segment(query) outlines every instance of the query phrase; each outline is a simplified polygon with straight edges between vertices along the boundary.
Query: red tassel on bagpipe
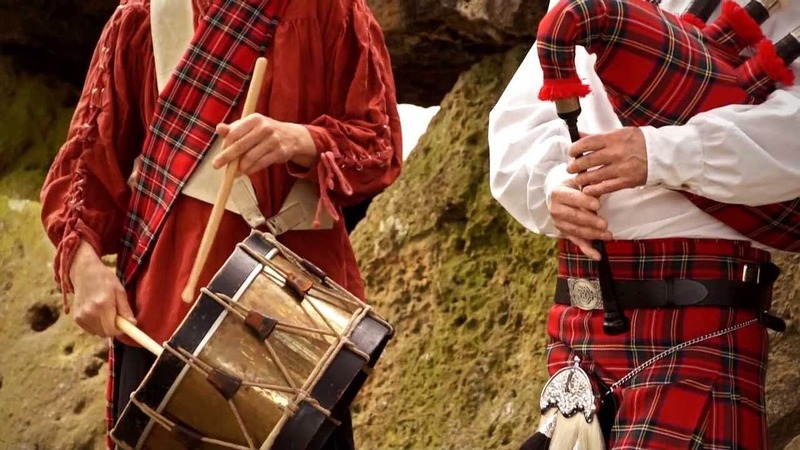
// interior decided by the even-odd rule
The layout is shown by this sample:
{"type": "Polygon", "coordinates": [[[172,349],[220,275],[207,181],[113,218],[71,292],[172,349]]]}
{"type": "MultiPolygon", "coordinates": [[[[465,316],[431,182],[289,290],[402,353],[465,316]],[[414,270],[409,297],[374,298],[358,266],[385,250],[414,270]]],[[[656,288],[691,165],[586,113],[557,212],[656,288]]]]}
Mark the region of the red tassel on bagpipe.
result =
{"type": "Polygon", "coordinates": [[[773,81],[780,83],[786,86],[790,86],[794,84],[795,76],[792,70],[788,67],[782,57],[777,53],[775,45],[771,41],[765,40],[757,44],[757,52],[754,60],[773,81]]]}
{"type": "Polygon", "coordinates": [[[584,97],[590,93],[590,87],[582,82],[578,78],[561,80],[560,79],[552,80],[546,80],[540,90],[538,98],[544,101],[553,101],[573,97],[584,97]]]}

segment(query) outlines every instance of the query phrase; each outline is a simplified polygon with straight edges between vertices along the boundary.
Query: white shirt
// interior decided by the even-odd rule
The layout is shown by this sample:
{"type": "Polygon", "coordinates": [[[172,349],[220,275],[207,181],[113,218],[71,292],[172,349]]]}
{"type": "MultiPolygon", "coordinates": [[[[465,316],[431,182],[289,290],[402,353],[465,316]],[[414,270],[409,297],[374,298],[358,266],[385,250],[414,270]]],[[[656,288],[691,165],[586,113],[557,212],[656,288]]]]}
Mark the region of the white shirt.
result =
{"type": "MultiPolygon", "coordinates": [[[[647,149],[648,177],[645,186],[616,192],[602,197],[600,215],[606,219],[615,239],[634,239],[680,237],[696,238],[747,239],[742,235],[698,209],[681,194],[667,188],[682,189],[720,202],[751,205],[775,203],[800,197],[800,86],[779,88],[761,105],[731,105],[696,115],[684,126],[642,127],[647,149]]],[[[537,99],[543,76],[534,45],[490,114],[489,134],[491,191],[494,196],[516,220],[532,231],[554,237],[561,235],[553,224],[548,207],[550,192],[571,175],[566,173],[570,140],[564,122],[557,117],[554,104],[537,99]]],[[[593,68],[595,57],[578,46],[576,53],[576,66],[579,74],[593,91],[581,101],[582,112],[578,124],[579,131],[591,134],[607,132],[622,127],[593,68]]],[[[795,1],[779,11],[762,25],[765,34],[776,43],[800,23],[800,2],[795,1]]],[[[661,8],[676,13],[683,12],[689,0],[663,0],[661,8]]],[[[791,66],[800,84],[800,60],[791,66]]],[[[551,7],[559,0],[551,0],[551,7]]]]}

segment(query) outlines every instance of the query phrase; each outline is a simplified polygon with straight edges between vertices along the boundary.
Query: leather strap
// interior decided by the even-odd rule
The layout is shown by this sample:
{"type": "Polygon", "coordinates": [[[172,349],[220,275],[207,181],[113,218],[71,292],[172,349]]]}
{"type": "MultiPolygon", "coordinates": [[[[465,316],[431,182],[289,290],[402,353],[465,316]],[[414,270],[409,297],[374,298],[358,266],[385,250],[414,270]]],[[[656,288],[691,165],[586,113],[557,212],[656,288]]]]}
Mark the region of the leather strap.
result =
{"type": "Polygon", "coordinates": [[[150,6],[151,31],[153,46],[157,85],[159,92],[162,92],[167,82],[177,67],[194,34],[192,0],[151,0],[150,6]]]}
{"type": "MultiPolygon", "coordinates": [[[[768,308],[772,293],[771,284],[763,284],[726,280],[709,280],[670,279],[666,280],[615,280],[615,284],[619,305],[624,308],[663,308],[687,306],[708,306],[737,307],[763,310],[768,308]]],[[[594,288],[596,280],[558,278],[555,299],[556,303],[575,306],[588,310],[604,308],[598,287],[594,288]]]]}

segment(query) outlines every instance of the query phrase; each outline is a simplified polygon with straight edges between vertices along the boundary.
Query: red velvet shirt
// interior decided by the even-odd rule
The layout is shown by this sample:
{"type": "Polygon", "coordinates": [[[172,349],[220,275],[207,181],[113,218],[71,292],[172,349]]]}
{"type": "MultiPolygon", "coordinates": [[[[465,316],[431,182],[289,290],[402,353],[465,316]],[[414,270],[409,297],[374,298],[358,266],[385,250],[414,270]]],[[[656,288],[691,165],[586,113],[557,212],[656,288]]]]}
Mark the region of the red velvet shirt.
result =
{"type": "MultiPolygon", "coordinates": [[[[363,0],[307,0],[290,2],[267,56],[269,64],[257,110],[277,120],[306,124],[321,157],[334,149],[343,156],[338,166],[353,194],[347,195],[341,183],[322,184],[336,209],[379,192],[399,176],[401,161],[401,137],[391,67],[381,31],[363,0]]],[[[124,1],[106,26],[97,46],[67,140],[53,163],[42,192],[43,221],[50,239],[57,245],[56,276],[65,291],[70,291],[69,268],[79,237],[92,245],[100,255],[117,253],[131,192],[126,182],[135,158],[140,154],[157,98],[148,0],[124,1]]],[[[138,276],[126,289],[140,328],[158,342],[168,339],[190,308],[179,297],[188,277],[212,206],[182,195],[176,201],[138,276]]],[[[327,272],[332,278],[358,296],[363,297],[363,286],[343,221],[338,221],[332,230],[293,231],[279,237],[283,243],[327,272]]],[[[318,167],[307,169],[289,165],[275,165],[251,177],[265,218],[277,213],[296,178],[307,178],[319,184],[318,167]]],[[[226,211],[199,285],[206,285],[250,229],[241,217],[226,211]]],[[[197,18],[209,2],[195,1],[197,18]]]]}

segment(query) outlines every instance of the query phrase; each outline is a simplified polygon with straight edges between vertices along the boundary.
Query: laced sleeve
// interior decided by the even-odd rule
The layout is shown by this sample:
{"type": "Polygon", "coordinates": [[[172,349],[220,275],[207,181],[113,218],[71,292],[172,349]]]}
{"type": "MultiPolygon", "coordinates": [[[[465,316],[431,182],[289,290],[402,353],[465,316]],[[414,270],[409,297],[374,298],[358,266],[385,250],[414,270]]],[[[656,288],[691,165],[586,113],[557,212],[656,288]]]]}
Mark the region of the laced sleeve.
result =
{"type": "Polygon", "coordinates": [[[135,158],[143,143],[144,129],[140,107],[143,92],[144,64],[143,52],[134,48],[146,45],[149,39],[149,22],[147,9],[135,2],[122,2],[105,27],[94,52],[82,93],[69,128],[66,141],[59,151],[47,175],[41,194],[43,223],[48,236],[56,247],[54,267],[55,278],[63,293],[65,311],[70,311],[66,297],[73,289],[69,276],[69,269],[81,240],[86,240],[100,256],[118,252],[122,223],[130,194],[126,182],[135,158]]]}
{"type": "Polygon", "coordinates": [[[399,176],[402,162],[402,146],[400,124],[396,103],[394,82],[387,49],[379,26],[363,0],[341,0],[328,21],[335,24],[325,38],[327,59],[325,63],[328,112],[307,125],[320,157],[317,165],[309,170],[290,163],[290,173],[298,177],[310,179],[319,184],[321,197],[317,212],[317,218],[324,207],[334,219],[338,219],[337,207],[356,203],[383,190],[399,176]]]}

